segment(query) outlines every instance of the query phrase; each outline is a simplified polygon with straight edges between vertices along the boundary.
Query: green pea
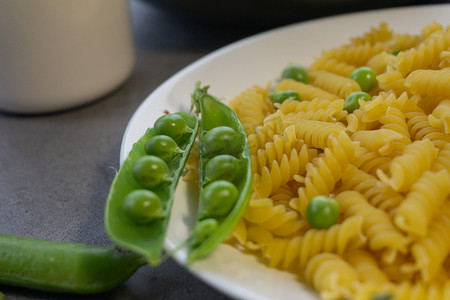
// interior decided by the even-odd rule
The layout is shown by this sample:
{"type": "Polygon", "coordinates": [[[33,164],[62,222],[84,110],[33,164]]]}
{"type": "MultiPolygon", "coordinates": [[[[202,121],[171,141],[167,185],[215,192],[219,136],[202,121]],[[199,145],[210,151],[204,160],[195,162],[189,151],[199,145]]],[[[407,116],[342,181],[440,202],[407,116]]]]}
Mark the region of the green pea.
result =
{"type": "Polygon", "coordinates": [[[138,183],[145,187],[150,188],[154,188],[169,180],[169,170],[167,164],[160,158],[156,156],[150,155],[144,155],[135,161],[132,167],[132,172],[133,176],[138,183]]]}
{"type": "Polygon", "coordinates": [[[205,219],[198,222],[195,227],[192,236],[192,240],[193,238],[192,244],[197,245],[203,243],[207,238],[211,236],[214,231],[216,230],[219,225],[218,221],[217,220],[212,218],[207,218],[209,219],[205,219]]]}
{"type": "Polygon", "coordinates": [[[142,189],[140,190],[135,190],[129,193],[124,199],[123,208],[126,215],[133,221],[140,224],[145,224],[149,223],[154,220],[166,216],[162,208],[162,201],[160,197],[152,191],[142,189]]]}
{"type": "Polygon", "coordinates": [[[376,74],[371,68],[363,66],[354,70],[350,75],[350,79],[354,80],[358,83],[361,88],[362,91],[367,92],[368,92],[375,86],[376,82],[376,74]]]}
{"type": "Polygon", "coordinates": [[[176,153],[182,153],[177,144],[170,136],[164,135],[156,135],[149,139],[145,145],[144,149],[147,154],[156,156],[160,158],[166,162],[170,161],[176,153]]]}
{"type": "Polygon", "coordinates": [[[218,126],[208,131],[203,137],[202,147],[204,148],[206,155],[230,154],[234,154],[242,152],[244,145],[244,139],[243,135],[232,128],[227,126],[218,126]]]}
{"type": "Polygon", "coordinates": [[[386,293],[381,293],[374,295],[372,298],[372,300],[390,300],[394,297],[390,294],[386,293]]]}
{"type": "Polygon", "coordinates": [[[354,92],[352,93],[348,96],[347,97],[344,102],[343,109],[351,113],[356,109],[360,107],[359,101],[357,100],[362,99],[366,101],[370,101],[371,100],[371,96],[365,92],[359,91],[358,92],[354,92]]]}
{"type": "Polygon", "coordinates": [[[186,122],[188,127],[192,128],[192,129],[196,127],[198,120],[196,117],[191,114],[184,112],[176,112],[175,114],[180,116],[185,119],[186,122]]]}
{"type": "Polygon", "coordinates": [[[282,71],[281,78],[284,79],[292,79],[296,81],[302,82],[306,84],[309,83],[309,77],[305,69],[301,66],[297,64],[290,64],[282,71]]]}
{"type": "Polygon", "coordinates": [[[285,100],[290,99],[299,101],[301,100],[299,95],[298,92],[297,92],[293,90],[285,90],[283,91],[270,93],[269,95],[269,99],[273,102],[271,103],[283,103],[285,100]]]}
{"type": "Polygon", "coordinates": [[[219,155],[214,157],[208,161],[205,167],[205,182],[209,182],[218,180],[222,180],[233,181],[236,177],[238,175],[240,166],[239,164],[239,160],[233,156],[228,154],[219,155]]]}
{"type": "Polygon", "coordinates": [[[327,196],[316,196],[309,202],[306,211],[306,218],[310,226],[317,229],[325,229],[330,227],[335,224],[338,220],[340,212],[340,207],[336,200],[327,196]]]}
{"type": "Polygon", "coordinates": [[[171,137],[177,142],[183,135],[189,131],[186,120],[178,114],[166,114],[157,119],[154,124],[154,128],[156,133],[160,135],[167,135],[171,137]]]}
{"type": "Polygon", "coordinates": [[[235,185],[228,181],[223,180],[219,180],[210,183],[203,189],[200,195],[199,208],[200,214],[202,215],[201,219],[204,219],[206,217],[212,217],[216,218],[224,216],[230,212],[234,206],[238,198],[238,191],[235,185]]]}

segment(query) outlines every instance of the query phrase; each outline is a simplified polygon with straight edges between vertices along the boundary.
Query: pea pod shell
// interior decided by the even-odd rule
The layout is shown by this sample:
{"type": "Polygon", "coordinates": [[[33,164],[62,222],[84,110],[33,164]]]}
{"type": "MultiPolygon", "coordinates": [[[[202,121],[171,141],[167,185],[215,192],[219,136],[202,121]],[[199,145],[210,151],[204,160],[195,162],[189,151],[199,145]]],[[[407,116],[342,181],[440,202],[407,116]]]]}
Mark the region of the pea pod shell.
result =
{"type": "Polygon", "coordinates": [[[176,154],[172,160],[168,164],[169,168],[170,182],[156,189],[152,189],[163,201],[163,209],[166,217],[157,219],[147,224],[141,224],[132,222],[124,216],[123,207],[123,200],[128,193],[136,189],[142,188],[133,177],[131,171],[134,161],[146,154],[145,151],[145,144],[150,138],[156,134],[153,129],[148,129],[146,133],[134,144],[129,154],[123,163],[116,176],[112,184],[107,201],[105,212],[105,226],[110,238],[120,246],[138,253],[144,256],[151,265],[158,265],[161,261],[163,244],[168,224],[175,189],[182,172],[190,151],[194,143],[198,129],[198,122],[193,130],[187,134],[178,142],[178,145],[183,152],[176,154]]]}
{"type": "Polygon", "coordinates": [[[121,252],[111,247],[99,247],[73,243],[57,242],[0,234],[0,284],[19,286],[38,290],[59,292],[82,293],[95,293],[109,290],[119,285],[129,278],[141,265],[145,264],[145,259],[136,253],[128,252],[121,252]]]}
{"type": "MultiPolygon", "coordinates": [[[[250,150],[249,145],[245,131],[235,111],[214,96],[207,93],[207,87],[201,88],[198,82],[196,88],[192,96],[193,103],[201,114],[201,133],[212,129],[219,126],[228,126],[243,134],[244,149],[239,156],[241,168],[238,176],[234,181],[239,193],[239,197],[235,205],[229,214],[224,217],[219,219],[219,225],[209,237],[199,245],[191,245],[188,249],[188,257],[186,262],[190,263],[195,260],[208,255],[225,239],[236,225],[243,214],[245,210],[251,193],[252,177],[250,150]]],[[[202,148],[200,145],[200,189],[202,189],[202,182],[204,179],[204,171],[206,163],[203,158],[202,148]]],[[[198,218],[196,224],[199,224],[200,220],[198,218]]]]}

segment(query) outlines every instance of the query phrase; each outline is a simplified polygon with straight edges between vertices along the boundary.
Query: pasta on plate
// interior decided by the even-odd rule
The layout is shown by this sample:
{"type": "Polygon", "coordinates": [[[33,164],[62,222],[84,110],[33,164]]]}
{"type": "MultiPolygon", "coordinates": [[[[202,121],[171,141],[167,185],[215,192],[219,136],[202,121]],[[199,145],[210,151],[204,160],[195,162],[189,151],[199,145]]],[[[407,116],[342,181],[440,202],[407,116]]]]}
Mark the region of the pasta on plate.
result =
{"type": "Polygon", "coordinates": [[[306,282],[324,299],[411,299],[450,299],[450,49],[450,28],[432,21],[418,33],[397,33],[386,23],[381,23],[338,47],[323,50],[307,69],[310,79],[308,83],[287,79],[280,79],[266,85],[250,87],[230,101],[229,105],[236,111],[246,131],[251,149],[254,180],[253,191],[247,210],[228,241],[240,249],[257,255],[269,266],[298,274],[299,280],[306,282]],[[305,210],[311,199],[319,194],[334,198],[340,205],[340,216],[338,222],[327,229],[312,229],[305,217],[305,210]],[[359,107],[351,113],[343,109],[344,101],[350,93],[361,90],[358,84],[348,77],[353,71],[363,65],[373,69],[376,75],[376,85],[368,92],[373,98],[369,101],[359,100],[359,107]],[[273,105],[268,96],[271,91],[295,90],[302,101],[289,99],[273,105]]]}

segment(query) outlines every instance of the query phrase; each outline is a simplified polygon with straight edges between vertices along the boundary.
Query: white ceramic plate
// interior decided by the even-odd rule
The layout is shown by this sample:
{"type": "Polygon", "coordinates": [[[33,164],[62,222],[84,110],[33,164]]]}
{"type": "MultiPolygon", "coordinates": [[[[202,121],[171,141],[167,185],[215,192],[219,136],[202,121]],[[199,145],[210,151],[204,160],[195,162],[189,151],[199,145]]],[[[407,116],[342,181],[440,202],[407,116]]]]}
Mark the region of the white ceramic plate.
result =
{"type": "MultiPolygon", "coordinates": [[[[328,49],[348,42],[350,37],[358,36],[383,21],[387,22],[396,32],[418,34],[423,26],[429,24],[434,20],[445,26],[449,25],[450,5],[430,5],[355,13],[309,21],[284,27],[253,36],[227,46],[208,55],[180,71],[155,90],[142,104],[131,119],[124,136],[121,151],[121,163],[125,158],[133,144],[154,122],[166,109],[172,112],[190,110],[190,97],[196,81],[200,80],[203,85],[210,85],[210,93],[228,101],[247,88],[257,84],[263,86],[275,78],[288,63],[294,62],[307,66],[311,64],[314,57],[318,56],[322,49],[328,49]]],[[[212,255],[189,266],[189,270],[208,283],[224,293],[236,298],[265,300],[274,299],[317,299],[314,293],[307,287],[299,282],[294,275],[268,268],[252,256],[246,255],[227,245],[220,245],[212,255]]],[[[196,210],[194,202],[196,195],[195,188],[180,180],[176,194],[166,242],[167,249],[173,249],[185,240],[192,225],[196,210]]],[[[186,259],[186,251],[177,252],[175,259],[181,263],[186,259]]]]}

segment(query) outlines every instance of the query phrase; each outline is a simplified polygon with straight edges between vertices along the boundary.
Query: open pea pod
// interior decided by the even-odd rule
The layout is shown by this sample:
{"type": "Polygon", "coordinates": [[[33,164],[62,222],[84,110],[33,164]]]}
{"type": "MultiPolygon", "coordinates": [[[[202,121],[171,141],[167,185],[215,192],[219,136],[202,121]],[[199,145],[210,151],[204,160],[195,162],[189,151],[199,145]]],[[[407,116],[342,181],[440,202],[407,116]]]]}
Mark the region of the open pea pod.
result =
{"type": "Polygon", "coordinates": [[[105,210],[105,227],[111,239],[120,246],[140,254],[146,258],[149,264],[156,265],[162,261],[162,250],[171,210],[175,189],[198,132],[198,121],[194,116],[184,113],[175,113],[169,115],[165,115],[156,121],[153,128],[149,128],[143,136],[136,142],[116,175],[109,192],[105,210]]]}
{"type": "Polygon", "coordinates": [[[194,228],[188,240],[188,253],[187,264],[210,253],[227,237],[238,222],[246,208],[250,196],[252,180],[251,162],[249,144],[243,127],[236,113],[228,106],[207,92],[208,87],[201,88],[198,82],[192,96],[192,101],[197,113],[201,113],[199,143],[199,155],[200,195],[198,211],[194,228]]]}

